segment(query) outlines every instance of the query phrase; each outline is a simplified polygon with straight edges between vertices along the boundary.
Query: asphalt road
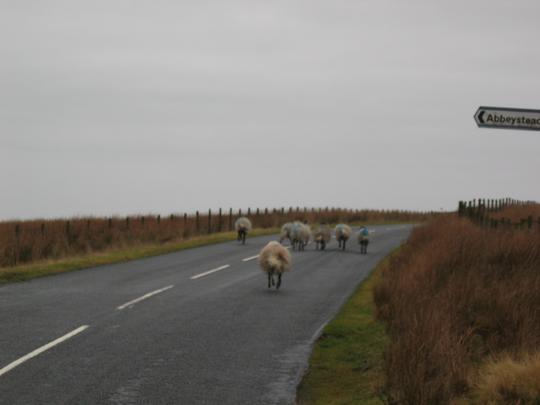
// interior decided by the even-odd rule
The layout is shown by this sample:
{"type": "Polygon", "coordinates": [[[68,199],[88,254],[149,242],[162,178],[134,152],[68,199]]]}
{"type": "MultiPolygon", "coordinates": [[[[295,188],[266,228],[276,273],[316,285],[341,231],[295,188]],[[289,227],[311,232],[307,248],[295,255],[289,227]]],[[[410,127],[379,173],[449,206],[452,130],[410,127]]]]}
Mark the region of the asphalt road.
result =
{"type": "Polygon", "coordinates": [[[312,243],[302,252],[293,252],[293,271],[284,275],[281,290],[268,290],[266,277],[259,269],[255,256],[266,242],[277,237],[248,238],[245,246],[232,242],[192,249],[152,258],[105,266],[0,287],[0,404],[293,404],[297,385],[306,367],[312,345],[323,327],[337,312],[344,301],[382,258],[408,236],[411,225],[374,226],[368,255],[360,255],[358,245],[352,241],[345,252],[338,250],[334,239],[324,252],[316,251],[312,243]]]}

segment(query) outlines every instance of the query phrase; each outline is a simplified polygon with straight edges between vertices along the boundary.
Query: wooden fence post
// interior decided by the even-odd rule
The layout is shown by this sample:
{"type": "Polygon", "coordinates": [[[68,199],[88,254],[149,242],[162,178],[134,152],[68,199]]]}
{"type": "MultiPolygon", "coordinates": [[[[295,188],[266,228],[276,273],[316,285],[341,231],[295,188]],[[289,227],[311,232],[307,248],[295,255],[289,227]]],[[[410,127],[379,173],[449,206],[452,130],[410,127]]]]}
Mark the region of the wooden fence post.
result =
{"type": "Polygon", "coordinates": [[[232,229],[232,220],[233,212],[232,208],[230,208],[229,213],[229,223],[228,230],[231,231],[232,229]]]}
{"type": "Polygon", "coordinates": [[[209,209],[208,212],[208,231],[207,231],[209,234],[212,233],[211,215],[211,209],[209,209]]]}
{"type": "Polygon", "coordinates": [[[15,267],[18,264],[20,256],[20,232],[21,234],[20,224],[16,224],[15,229],[15,244],[14,259],[14,263],[15,267]]]}
{"type": "Polygon", "coordinates": [[[218,232],[221,232],[222,230],[222,208],[219,208],[219,212],[218,216],[219,214],[218,221],[218,232]]]}
{"type": "Polygon", "coordinates": [[[199,224],[200,226],[199,219],[199,211],[196,211],[196,232],[198,235],[199,231],[199,224]]]}

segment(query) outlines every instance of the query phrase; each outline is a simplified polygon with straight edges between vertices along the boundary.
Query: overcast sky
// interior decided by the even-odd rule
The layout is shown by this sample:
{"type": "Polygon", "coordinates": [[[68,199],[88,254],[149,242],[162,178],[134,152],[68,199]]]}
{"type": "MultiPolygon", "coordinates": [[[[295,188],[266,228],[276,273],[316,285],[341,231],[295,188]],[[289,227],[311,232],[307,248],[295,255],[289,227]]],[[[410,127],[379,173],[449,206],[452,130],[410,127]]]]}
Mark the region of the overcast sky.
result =
{"type": "Polygon", "coordinates": [[[477,128],[472,116],[479,105],[540,108],[540,4],[538,0],[490,1],[273,0],[115,1],[48,1],[0,0],[0,218],[18,218],[180,212],[222,207],[339,206],[357,208],[454,209],[459,199],[508,196],[539,200],[540,132],[477,128]]]}

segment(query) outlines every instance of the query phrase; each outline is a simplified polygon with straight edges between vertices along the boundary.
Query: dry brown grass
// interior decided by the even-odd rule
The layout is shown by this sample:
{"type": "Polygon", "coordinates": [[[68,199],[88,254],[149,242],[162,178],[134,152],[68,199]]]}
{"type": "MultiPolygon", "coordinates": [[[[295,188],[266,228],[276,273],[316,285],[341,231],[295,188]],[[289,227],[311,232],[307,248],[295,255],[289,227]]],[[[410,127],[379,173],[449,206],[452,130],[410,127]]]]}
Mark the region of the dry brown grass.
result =
{"type": "MultiPolygon", "coordinates": [[[[174,215],[166,217],[152,216],[135,216],[127,218],[77,218],[46,220],[8,221],[0,222],[0,268],[21,265],[43,260],[52,260],[98,252],[113,248],[123,248],[148,244],[159,244],[187,239],[196,236],[231,230],[240,213],[235,211],[232,215],[224,211],[220,217],[218,212],[212,212],[209,220],[207,211],[199,215],[199,219],[194,215],[174,215]]],[[[304,209],[292,208],[274,210],[262,209],[244,210],[242,214],[248,215],[256,228],[271,228],[279,226],[286,221],[297,220],[306,220],[311,223],[320,222],[334,223],[339,222],[421,222],[430,219],[433,214],[402,211],[329,209],[304,209]]]]}
{"type": "Polygon", "coordinates": [[[478,365],[491,356],[506,353],[516,356],[526,352],[533,353],[540,349],[540,231],[480,228],[466,219],[448,216],[414,230],[408,242],[385,270],[375,292],[379,318],[387,323],[392,340],[385,354],[385,364],[390,398],[397,403],[418,405],[450,402],[453,398],[466,397],[471,393],[471,376],[475,375],[478,365]]]}
{"type": "Polygon", "coordinates": [[[540,401],[540,353],[523,356],[517,359],[509,355],[504,355],[497,359],[491,359],[480,369],[477,383],[473,387],[472,401],[477,404],[495,405],[512,404],[518,404],[522,405],[529,404],[538,404],[540,401]]]}
{"type": "Polygon", "coordinates": [[[510,219],[514,223],[518,223],[523,220],[527,219],[530,215],[537,224],[540,217],[540,204],[528,204],[526,205],[520,205],[508,207],[500,211],[496,212],[491,215],[494,218],[498,219],[505,218],[510,219]]]}

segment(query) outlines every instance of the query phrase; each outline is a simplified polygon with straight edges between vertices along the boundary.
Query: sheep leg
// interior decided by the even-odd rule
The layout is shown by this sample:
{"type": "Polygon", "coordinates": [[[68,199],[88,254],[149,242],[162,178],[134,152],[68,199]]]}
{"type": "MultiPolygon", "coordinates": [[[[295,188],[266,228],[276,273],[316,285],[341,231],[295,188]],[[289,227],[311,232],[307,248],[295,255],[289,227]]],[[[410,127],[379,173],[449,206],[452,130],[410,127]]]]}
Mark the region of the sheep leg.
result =
{"type": "Polygon", "coordinates": [[[282,273],[279,273],[278,276],[278,280],[276,286],[276,290],[280,288],[281,282],[282,273]]]}
{"type": "Polygon", "coordinates": [[[343,245],[342,249],[345,250],[346,241],[344,239],[343,244],[343,245]]]}
{"type": "Polygon", "coordinates": [[[268,288],[271,288],[271,273],[268,273],[268,288]]]}
{"type": "Polygon", "coordinates": [[[246,232],[243,232],[242,235],[242,244],[245,244],[246,238],[246,232]]]}
{"type": "Polygon", "coordinates": [[[325,244],[327,243],[323,240],[322,242],[321,240],[321,250],[324,250],[325,248],[325,244]]]}

